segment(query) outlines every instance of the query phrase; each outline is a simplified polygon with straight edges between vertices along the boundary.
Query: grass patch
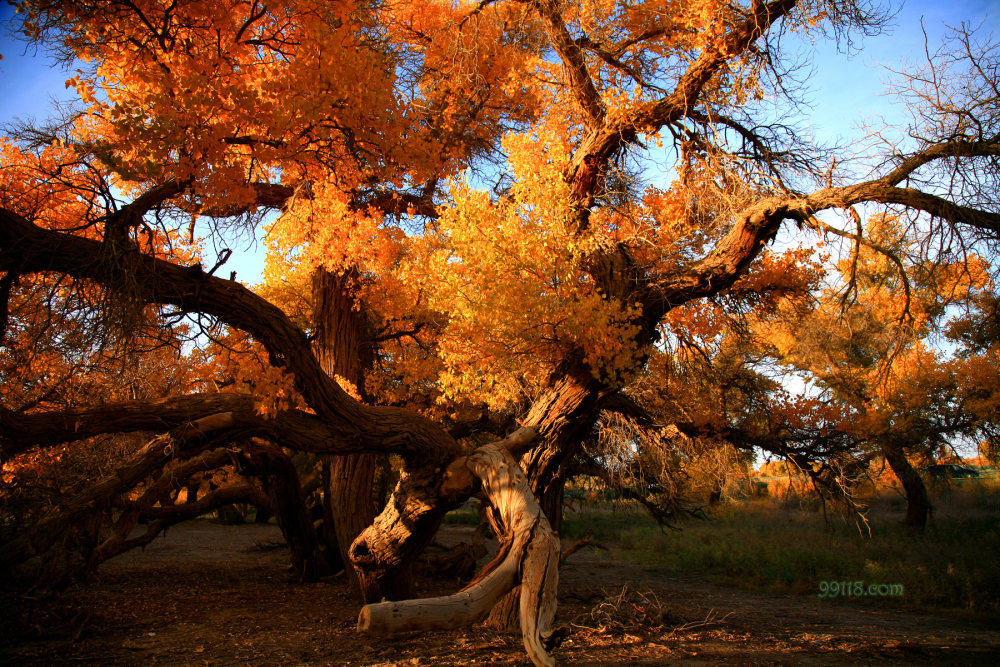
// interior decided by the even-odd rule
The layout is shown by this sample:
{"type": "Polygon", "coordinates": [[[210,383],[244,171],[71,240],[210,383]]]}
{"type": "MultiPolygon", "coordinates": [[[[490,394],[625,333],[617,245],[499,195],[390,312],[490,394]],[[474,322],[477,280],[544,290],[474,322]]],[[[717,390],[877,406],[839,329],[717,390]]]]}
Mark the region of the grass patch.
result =
{"type": "Polygon", "coordinates": [[[474,503],[467,503],[460,507],[448,512],[443,519],[443,523],[454,525],[479,525],[478,501],[474,503]]]}
{"type": "MultiPolygon", "coordinates": [[[[697,573],[718,583],[765,591],[798,594],[819,594],[821,582],[855,582],[904,586],[902,597],[850,598],[854,600],[917,609],[961,609],[977,613],[1000,613],[1000,569],[995,567],[992,555],[1000,551],[1000,514],[990,511],[997,498],[976,498],[973,492],[964,490],[957,496],[964,509],[975,507],[981,511],[956,512],[940,510],[924,534],[913,535],[901,525],[899,511],[872,511],[870,536],[860,534],[854,523],[834,516],[827,523],[818,512],[788,507],[766,499],[743,501],[723,506],[705,520],[685,520],[680,530],[663,532],[640,508],[583,507],[579,512],[565,514],[562,536],[572,541],[593,530],[593,539],[617,550],[620,556],[636,563],[681,573],[697,573]]],[[[886,509],[894,506],[891,498],[883,503],[886,509]]]]}

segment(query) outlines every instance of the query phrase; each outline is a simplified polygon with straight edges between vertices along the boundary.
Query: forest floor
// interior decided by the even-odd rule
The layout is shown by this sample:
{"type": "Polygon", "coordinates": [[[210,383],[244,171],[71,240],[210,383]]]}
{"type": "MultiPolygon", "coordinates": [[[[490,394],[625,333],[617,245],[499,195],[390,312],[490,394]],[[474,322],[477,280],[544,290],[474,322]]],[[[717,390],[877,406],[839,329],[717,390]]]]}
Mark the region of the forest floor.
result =
{"type": "MultiPolygon", "coordinates": [[[[348,593],[342,576],[315,583],[290,582],[286,570],[288,554],[274,525],[229,526],[197,520],[177,526],[144,550],[128,553],[104,564],[94,579],[64,591],[58,598],[25,602],[0,611],[5,629],[0,635],[0,665],[409,665],[528,664],[519,636],[475,627],[456,631],[416,634],[392,640],[368,638],[354,631],[359,606],[348,593]]],[[[574,553],[561,568],[559,624],[570,631],[554,655],[561,664],[586,665],[740,664],[745,665],[949,664],[1000,665],[1000,627],[994,619],[912,613],[855,600],[823,601],[814,596],[781,596],[737,590],[611,558],[604,551],[587,549],[574,553]]],[[[469,538],[471,527],[447,525],[437,537],[445,545],[469,538]]],[[[459,583],[437,579],[417,590],[422,597],[457,590],[459,583]]]]}

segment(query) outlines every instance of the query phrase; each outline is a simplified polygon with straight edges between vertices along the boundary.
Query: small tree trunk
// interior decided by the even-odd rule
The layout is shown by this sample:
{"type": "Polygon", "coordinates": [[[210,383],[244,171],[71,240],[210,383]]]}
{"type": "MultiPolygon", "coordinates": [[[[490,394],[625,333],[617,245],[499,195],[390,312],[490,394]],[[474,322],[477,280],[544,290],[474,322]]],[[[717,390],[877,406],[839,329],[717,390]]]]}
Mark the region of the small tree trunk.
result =
{"type": "Polygon", "coordinates": [[[343,558],[336,534],[332,497],[329,491],[331,483],[331,457],[324,457],[320,461],[320,487],[322,491],[322,518],[319,529],[319,538],[321,539],[326,557],[331,566],[331,570],[335,572],[341,569],[348,570],[348,578],[350,566],[343,558]]]}
{"type": "Polygon", "coordinates": [[[292,564],[303,580],[313,580],[330,572],[327,564],[322,561],[314,525],[303,496],[297,473],[291,459],[278,448],[254,442],[244,446],[240,455],[240,463],[244,473],[258,476],[262,481],[269,498],[279,526],[292,554],[292,564]]]}
{"type": "Polygon", "coordinates": [[[917,531],[922,531],[926,526],[931,507],[926,487],[918,472],[913,468],[901,447],[885,444],[882,448],[883,455],[896,476],[900,481],[903,487],[907,503],[907,508],[904,523],[907,527],[917,531]]]}

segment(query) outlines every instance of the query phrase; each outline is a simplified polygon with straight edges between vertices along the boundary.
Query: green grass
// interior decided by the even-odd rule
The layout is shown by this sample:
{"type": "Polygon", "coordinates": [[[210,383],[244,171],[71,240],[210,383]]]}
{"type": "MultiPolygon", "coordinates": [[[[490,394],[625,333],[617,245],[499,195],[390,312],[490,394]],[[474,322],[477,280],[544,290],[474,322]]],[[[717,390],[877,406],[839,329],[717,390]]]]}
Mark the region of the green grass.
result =
{"type": "Polygon", "coordinates": [[[903,597],[867,598],[865,602],[919,609],[961,609],[977,613],[1000,613],[1000,568],[995,567],[995,554],[1000,552],[1000,512],[996,511],[995,489],[952,491],[948,498],[938,498],[940,509],[924,534],[913,535],[901,525],[901,509],[892,497],[879,499],[871,511],[870,535],[860,533],[854,522],[833,515],[827,523],[818,512],[791,508],[767,499],[735,502],[712,512],[708,520],[685,520],[678,530],[661,531],[639,508],[614,509],[584,506],[578,513],[565,513],[563,539],[575,540],[592,531],[592,539],[615,549],[618,556],[639,564],[676,573],[696,573],[724,584],[774,592],[817,595],[821,582],[862,581],[866,584],[903,584],[903,597]]]}
{"type": "Polygon", "coordinates": [[[479,521],[478,510],[466,505],[448,512],[443,519],[444,524],[461,525],[478,525],[479,521]]]}

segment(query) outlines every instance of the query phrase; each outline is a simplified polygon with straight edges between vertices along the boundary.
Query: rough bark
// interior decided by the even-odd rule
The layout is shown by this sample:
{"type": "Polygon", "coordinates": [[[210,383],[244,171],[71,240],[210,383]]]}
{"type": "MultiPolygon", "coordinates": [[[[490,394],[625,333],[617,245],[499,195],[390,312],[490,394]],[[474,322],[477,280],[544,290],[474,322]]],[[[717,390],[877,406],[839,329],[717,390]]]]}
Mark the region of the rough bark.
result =
{"type": "MultiPolygon", "coordinates": [[[[389,600],[400,600],[412,597],[412,579],[409,575],[409,565],[433,538],[445,513],[474,493],[476,484],[474,476],[457,474],[465,467],[456,468],[451,464],[440,468],[405,460],[398,481],[389,500],[371,526],[366,528],[351,547],[350,554],[363,585],[370,581],[379,583],[389,600]]],[[[524,427],[513,433],[499,443],[516,457],[527,451],[537,438],[538,430],[532,427],[524,427]]]]}
{"type": "MultiPolygon", "coordinates": [[[[564,485],[572,461],[584,437],[592,426],[600,408],[600,403],[610,390],[596,380],[587,368],[580,364],[573,368],[567,364],[554,374],[550,385],[534,403],[525,421],[537,425],[539,432],[538,444],[522,457],[521,463],[533,492],[554,530],[558,532],[561,527],[564,485]]],[[[498,629],[509,630],[518,627],[518,612],[520,604],[520,592],[514,591],[493,607],[486,624],[498,629]]],[[[498,531],[499,539],[504,540],[502,532],[498,531]]]]}
{"type": "Polygon", "coordinates": [[[66,233],[42,229],[14,212],[0,208],[0,268],[21,274],[52,273],[95,282],[126,293],[132,299],[145,303],[172,305],[184,311],[202,313],[250,334],[267,349],[275,366],[286,369],[295,378],[295,385],[330,434],[341,442],[341,451],[389,451],[420,457],[427,464],[446,464],[458,451],[457,443],[440,426],[421,416],[399,408],[365,405],[351,397],[322,371],[305,334],[278,308],[239,284],[204,273],[199,266],[185,267],[144,255],[134,248],[127,249],[66,233]]]}
{"type": "Polygon", "coordinates": [[[489,565],[480,578],[456,594],[438,598],[369,604],[364,607],[359,617],[359,630],[378,635],[391,635],[403,632],[449,628],[473,623],[483,618],[497,601],[519,583],[519,603],[522,637],[529,656],[535,665],[554,665],[553,660],[547,649],[546,642],[551,633],[555,613],[558,578],[559,541],[530,490],[527,479],[509,451],[498,442],[480,448],[463,460],[458,460],[450,466],[452,481],[457,487],[466,488],[465,477],[470,474],[481,480],[484,493],[498,513],[504,536],[502,558],[489,565]]]}
{"type": "Polygon", "coordinates": [[[362,443],[343,438],[342,431],[330,428],[320,417],[301,410],[293,409],[280,412],[272,417],[264,418],[257,413],[256,402],[252,396],[238,394],[204,393],[157,399],[119,402],[18,414],[0,407],[0,455],[6,460],[33,447],[41,448],[103,434],[168,430],[219,412],[231,413],[235,426],[251,435],[259,436],[296,450],[318,454],[336,454],[372,451],[396,452],[392,443],[362,443]]]}
{"type": "MultiPolygon", "coordinates": [[[[314,335],[314,347],[321,366],[326,373],[341,382],[348,383],[357,395],[364,395],[364,370],[370,366],[372,358],[364,312],[351,294],[352,282],[358,278],[353,270],[341,275],[317,268],[312,279],[314,335]]],[[[372,524],[378,512],[375,495],[375,480],[380,464],[379,457],[368,452],[330,457],[324,464],[328,470],[327,482],[324,486],[324,512],[330,515],[332,530],[343,563],[348,563],[350,546],[366,527],[372,524]]],[[[380,600],[385,593],[376,581],[368,581],[364,587],[356,572],[351,568],[351,589],[362,595],[363,600],[380,600]]]]}

